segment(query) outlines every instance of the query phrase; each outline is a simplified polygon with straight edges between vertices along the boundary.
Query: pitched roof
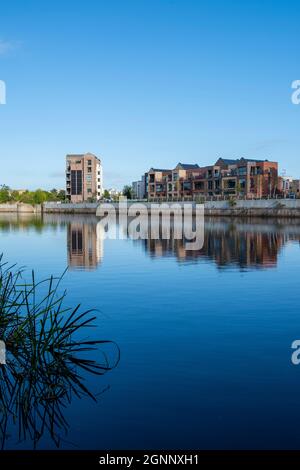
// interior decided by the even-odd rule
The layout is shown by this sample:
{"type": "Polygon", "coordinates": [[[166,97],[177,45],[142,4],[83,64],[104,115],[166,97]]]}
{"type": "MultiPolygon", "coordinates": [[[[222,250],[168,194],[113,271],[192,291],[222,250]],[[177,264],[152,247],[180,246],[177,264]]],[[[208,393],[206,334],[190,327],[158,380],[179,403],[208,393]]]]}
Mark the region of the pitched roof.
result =
{"type": "Polygon", "coordinates": [[[226,165],[230,165],[235,164],[241,159],[229,159],[219,158],[216,163],[220,161],[221,161],[226,165]]]}
{"type": "Polygon", "coordinates": [[[173,170],[167,169],[162,169],[152,168],[148,171],[151,172],[170,172],[173,170]]]}
{"type": "Polygon", "coordinates": [[[266,160],[255,159],[243,158],[243,156],[240,160],[247,162],[257,162],[261,163],[263,162],[267,162],[270,160],[264,159],[266,160]]]}
{"type": "Polygon", "coordinates": [[[268,162],[270,160],[264,159],[266,160],[255,159],[251,159],[242,157],[242,158],[233,159],[229,159],[219,158],[216,163],[221,162],[225,164],[226,165],[232,165],[244,162],[256,162],[260,163],[264,162],[268,162]]]}
{"type": "Polygon", "coordinates": [[[177,168],[179,167],[185,170],[193,169],[197,169],[200,168],[198,164],[187,164],[181,163],[179,162],[176,167],[177,168]]]}

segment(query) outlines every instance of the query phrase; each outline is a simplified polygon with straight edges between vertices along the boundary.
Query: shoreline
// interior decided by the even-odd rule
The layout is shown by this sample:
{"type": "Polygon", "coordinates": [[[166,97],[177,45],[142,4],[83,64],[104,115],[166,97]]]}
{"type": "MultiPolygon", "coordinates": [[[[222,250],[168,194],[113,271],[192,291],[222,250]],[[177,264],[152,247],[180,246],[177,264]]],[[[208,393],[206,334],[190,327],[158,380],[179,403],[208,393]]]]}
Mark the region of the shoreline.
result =
{"type": "MultiPolygon", "coordinates": [[[[271,199],[269,200],[236,200],[234,207],[227,201],[209,201],[204,204],[204,215],[208,217],[228,217],[251,218],[255,217],[264,218],[300,218],[300,199],[293,200],[287,199],[281,200],[271,199]]],[[[169,208],[161,209],[158,203],[139,203],[144,205],[136,208],[130,208],[134,202],[127,201],[128,205],[122,210],[122,206],[119,207],[119,203],[99,203],[66,204],[46,203],[34,206],[26,204],[0,204],[0,214],[10,213],[27,214],[75,214],[96,215],[97,209],[102,208],[103,216],[112,211],[118,214],[130,210],[133,217],[140,214],[148,215],[151,207],[156,212],[169,213],[169,208]]],[[[191,203],[187,202],[173,202],[174,206],[181,211],[186,204],[192,204],[192,213],[196,215],[197,207],[195,202],[191,203]]]]}

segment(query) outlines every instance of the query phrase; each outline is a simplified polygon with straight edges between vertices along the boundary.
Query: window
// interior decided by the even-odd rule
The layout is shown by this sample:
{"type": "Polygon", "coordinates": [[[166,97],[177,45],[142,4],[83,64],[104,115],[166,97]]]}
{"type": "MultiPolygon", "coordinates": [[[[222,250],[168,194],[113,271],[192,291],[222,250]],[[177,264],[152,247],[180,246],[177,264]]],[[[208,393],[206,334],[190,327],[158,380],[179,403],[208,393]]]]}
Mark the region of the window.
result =
{"type": "Polygon", "coordinates": [[[88,165],[92,165],[92,160],[88,160],[88,165]]]}
{"type": "Polygon", "coordinates": [[[91,173],[92,172],[92,168],[90,167],[88,167],[87,170],[88,173],[91,173]]]}
{"type": "Polygon", "coordinates": [[[239,182],[240,189],[243,190],[246,188],[246,180],[244,179],[240,179],[239,182]]]}
{"type": "Polygon", "coordinates": [[[185,181],[187,182],[183,182],[183,190],[186,191],[190,191],[191,189],[191,182],[189,181],[185,181]]]}
{"type": "Polygon", "coordinates": [[[80,170],[72,170],[71,173],[71,194],[74,195],[81,195],[82,193],[82,171],[80,170]]]}
{"type": "Polygon", "coordinates": [[[241,175],[246,175],[247,173],[247,167],[239,167],[238,170],[238,174],[241,175]]]}
{"type": "Polygon", "coordinates": [[[195,190],[204,190],[204,182],[202,181],[198,181],[200,182],[195,182],[195,190]]]}
{"type": "Polygon", "coordinates": [[[71,247],[72,253],[77,254],[82,252],[83,246],[83,234],[81,230],[72,230],[71,235],[71,247]]]}
{"type": "Polygon", "coordinates": [[[87,193],[91,193],[92,192],[91,188],[88,188],[87,191],[87,193]]]}
{"type": "Polygon", "coordinates": [[[227,185],[228,188],[230,189],[234,189],[236,186],[236,181],[234,180],[228,180],[227,185]]]}

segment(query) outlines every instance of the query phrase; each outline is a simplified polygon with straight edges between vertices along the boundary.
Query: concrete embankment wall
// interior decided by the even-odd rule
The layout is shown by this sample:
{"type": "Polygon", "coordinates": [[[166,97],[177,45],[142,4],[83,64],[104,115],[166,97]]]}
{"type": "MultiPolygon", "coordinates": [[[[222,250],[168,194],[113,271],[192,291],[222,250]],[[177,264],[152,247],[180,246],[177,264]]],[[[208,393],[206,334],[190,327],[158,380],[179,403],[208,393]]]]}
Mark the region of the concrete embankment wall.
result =
{"type": "Polygon", "coordinates": [[[91,214],[95,215],[98,207],[100,203],[80,203],[76,204],[66,203],[58,203],[60,204],[52,203],[44,203],[43,208],[43,213],[49,213],[56,214],[54,213],[63,214],[91,214]]]}
{"type": "MultiPolygon", "coordinates": [[[[272,199],[268,200],[237,200],[232,203],[225,201],[209,201],[204,204],[205,215],[212,216],[264,217],[300,217],[300,200],[282,199],[272,199]]],[[[71,204],[67,204],[45,203],[43,209],[45,213],[78,214],[95,214],[99,204],[97,203],[71,204]]],[[[110,208],[119,209],[118,203],[100,204],[104,211],[110,208]]],[[[147,211],[154,205],[150,203],[142,203],[147,211]]],[[[181,207],[186,203],[180,202],[172,204],[181,207]]],[[[135,203],[128,201],[128,208],[135,203]]],[[[197,203],[192,203],[195,211],[197,203]]]]}
{"type": "Polygon", "coordinates": [[[285,199],[279,200],[272,199],[268,200],[236,200],[233,205],[226,201],[210,201],[205,203],[205,215],[216,216],[228,216],[251,217],[300,217],[300,200],[285,199]]]}
{"type": "Polygon", "coordinates": [[[11,204],[8,203],[4,204],[0,204],[0,213],[27,213],[38,214],[42,212],[42,206],[40,205],[34,205],[18,203],[15,203],[11,204]]]}
{"type": "MultiPolygon", "coordinates": [[[[300,200],[293,200],[289,199],[277,200],[272,199],[270,200],[238,200],[231,204],[227,201],[210,201],[205,203],[204,207],[205,215],[209,216],[260,217],[293,217],[300,218],[300,200]]],[[[91,214],[95,216],[99,203],[68,204],[46,203],[42,206],[38,205],[34,206],[26,204],[0,204],[0,213],[27,213],[38,214],[42,212],[52,214],[91,214]]],[[[117,203],[100,204],[104,211],[110,208],[118,210],[119,206],[117,203]]],[[[145,209],[145,213],[154,205],[150,203],[141,203],[145,209]]],[[[180,203],[172,203],[178,207],[183,207],[183,205],[188,203],[178,202],[180,203]]],[[[128,202],[129,209],[134,202],[128,202]]],[[[196,203],[193,203],[193,211],[196,207],[196,203]]]]}

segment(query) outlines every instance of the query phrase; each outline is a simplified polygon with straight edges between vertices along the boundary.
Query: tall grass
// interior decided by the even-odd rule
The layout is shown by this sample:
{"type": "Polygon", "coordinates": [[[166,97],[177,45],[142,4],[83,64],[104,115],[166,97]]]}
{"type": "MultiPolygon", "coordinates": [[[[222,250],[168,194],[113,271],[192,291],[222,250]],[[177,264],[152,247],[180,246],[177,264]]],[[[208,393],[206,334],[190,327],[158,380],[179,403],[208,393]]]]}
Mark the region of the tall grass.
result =
{"type": "Polygon", "coordinates": [[[112,341],[82,339],[82,334],[94,327],[95,315],[93,310],[81,311],[80,305],[74,308],[65,307],[66,292],[59,294],[61,279],[52,277],[41,282],[37,281],[33,271],[30,281],[24,281],[24,271],[14,266],[8,266],[0,256],[0,340],[5,342],[7,354],[6,364],[0,366],[0,438],[3,449],[10,425],[17,425],[19,440],[31,439],[35,448],[46,430],[58,447],[61,442],[61,438],[69,429],[63,413],[64,409],[71,402],[72,397],[96,399],[84,383],[86,374],[102,375],[116,366],[121,358],[118,346],[112,341]],[[115,353],[115,359],[111,361],[105,351],[106,346],[113,346],[115,353]],[[90,359],[91,355],[98,355],[101,353],[100,360],[90,359]]]}

